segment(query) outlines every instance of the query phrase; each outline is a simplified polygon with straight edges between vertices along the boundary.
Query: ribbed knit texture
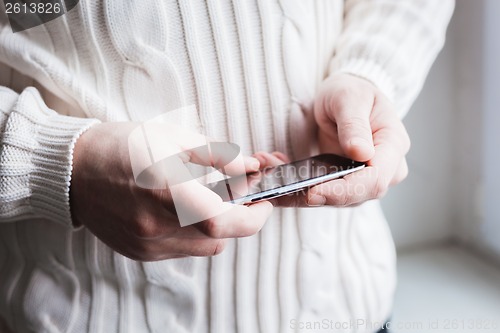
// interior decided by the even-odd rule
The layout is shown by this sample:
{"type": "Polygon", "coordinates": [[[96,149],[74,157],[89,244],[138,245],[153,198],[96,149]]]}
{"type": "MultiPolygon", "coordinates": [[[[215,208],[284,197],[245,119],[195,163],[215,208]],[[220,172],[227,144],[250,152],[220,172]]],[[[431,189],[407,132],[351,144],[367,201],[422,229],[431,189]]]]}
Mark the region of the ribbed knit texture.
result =
{"type": "Polygon", "coordinates": [[[94,119],[86,119],[62,116],[47,108],[37,90],[29,88],[19,95],[1,86],[0,95],[0,110],[6,119],[2,124],[3,129],[0,133],[2,138],[2,145],[0,151],[0,196],[2,204],[0,208],[0,218],[6,222],[41,217],[64,224],[71,220],[69,209],[69,189],[72,165],[71,153],[76,140],[82,132],[98,121],[94,119]]]}
{"type": "MultiPolygon", "coordinates": [[[[297,322],[329,320],[341,323],[359,319],[380,323],[390,316],[395,280],[395,255],[390,233],[377,200],[354,208],[277,209],[260,234],[243,239],[231,240],[223,254],[212,258],[188,258],[149,263],[134,262],[114,252],[85,229],[74,230],[71,226],[68,196],[73,145],[80,134],[97,121],[141,121],[194,103],[198,114],[168,113],[172,120],[188,128],[199,128],[206,135],[236,143],[246,152],[281,150],[295,159],[310,154],[315,142],[311,107],[317,87],[328,73],[348,72],[371,80],[395,102],[402,117],[417,95],[432,61],[443,44],[445,28],[454,6],[451,0],[428,1],[416,0],[347,1],[333,0],[190,0],[164,1],[82,0],[75,9],[63,17],[21,33],[12,34],[5,16],[0,17],[0,83],[16,91],[0,87],[0,315],[14,332],[216,332],[299,332],[297,322]]],[[[371,332],[377,329],[364,326],[346,331],[371,332]]]]}

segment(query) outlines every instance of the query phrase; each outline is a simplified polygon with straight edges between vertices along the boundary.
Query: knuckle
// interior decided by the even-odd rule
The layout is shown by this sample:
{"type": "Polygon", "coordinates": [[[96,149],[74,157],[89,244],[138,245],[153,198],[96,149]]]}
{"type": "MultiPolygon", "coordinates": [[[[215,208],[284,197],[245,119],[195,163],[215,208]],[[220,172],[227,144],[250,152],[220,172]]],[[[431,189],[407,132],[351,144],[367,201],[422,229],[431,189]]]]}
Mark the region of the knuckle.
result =
{"type": "Polygon", "coordinates": [[[224,240],[220,240],[215,243],[213,250],[211,254],[211,256],[215,256],[220,254],[224,251],[225,247],[225,242],[224,240]]]}
{"type": "Polygon", "coordinates": [[[343,193],[340,197],[339,199],[340,205],[341,206],[345,207],[346,206],[349,204],[349,197],[346,192],[343,192],[343,193]]]}
{"type": "Polygon", "coordinates": [[[158,184],[158,189],[146,190],[144,191],[147,191],[146,197],[147,196],[154,202],[160,205],[165,206],[171,206],[172,204],[172,199],[170,189],[166,184],[158,184]]]}
{"type": "Polygon", "coordinates": [[[374,100],[375,96],[375,91],[373,85],[369,82],[365,80],[357,80],[349,84],[345,84],[335,89],[332,101],[336,104],[333,106],[338,106],[342,107],[346,105],[346,103],[351,103],[352,101],[369,100],[374,100]]]}
{"type": "Polygon", "coordinates": [[[159,236],[159,234],[154,226],[150,224],[141,224],[139,228],[137,228],[137,232],[136,234],[139,238],[146,239],[150,239],[155,238],[159,236]]]}
{"type": "Polygon", "coordinates": [[[376,183],[373,190],[373,198],[378,199],[382,198],[384,196],[388,189],[388,186],[386,182],[379,178],[376,183]]]}
{"type": "Polygon", "coordinates": [[[223,234],[223,226],[215,219],[208,219],[202,223],[202,229],[203,233],[209,237],[219,239],[217,238],[222,238],[223,234]]]}
{"type": "Polygon", "coordinates": [[[155,219],[151,217],[143,217],[136,220],[131,227],[131,231],[133,235],[140,239],[151,239],[160,237],[162,234],[162,229],[155,219]]]}
{"type": "Polygon", "coordinates": [[[189,255],[191,256],[206,257],[215,256],[220,254],[224,251],[226,243],[224,239],[221,239],[217,240],[208,240],[204,241],[201,245],[190,251],[189,250],[189,255]]]}
{"type": "Polygon", "coordinates": [[[342,86],[344,87],[337,88],[335,92],[335,97],[332,101],[336,104],[334,106],[340,107],[344,105],[344,101],[349,98],[356,94],[356,90],[349,86],[342,86]]]}
{"type": "Polygon", "coordinates": [[[344,188],[337,184],[337,188],[333,188],[334,201],[334,205],[343,207],[348,205],[349,203],[349,197],[348,193],[345,188],[344,188]],[[339,189],[341,190],[336,190],[339,189]]]}
{"type": "Polygon", "coordinates": [[[371,130],[367,119],[357,116],[351,116],[340,124],[341,129],[345,130],[345,131],[362,129],[367,130],[371,130]]]}

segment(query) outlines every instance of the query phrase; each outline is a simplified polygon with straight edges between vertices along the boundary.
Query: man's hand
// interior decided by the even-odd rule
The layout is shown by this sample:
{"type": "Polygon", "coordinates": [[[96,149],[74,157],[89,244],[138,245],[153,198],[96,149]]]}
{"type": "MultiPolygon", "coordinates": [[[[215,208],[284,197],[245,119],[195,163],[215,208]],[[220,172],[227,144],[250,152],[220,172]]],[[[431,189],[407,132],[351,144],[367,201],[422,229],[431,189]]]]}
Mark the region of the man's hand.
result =
{"type": "MultiPolygon", "coordinates": [[[[410,147],[409,137],[392,104],[376,87],[366,80],[349,74],[336,74],[323,81],[315,102],[314,113],[319,130],[317,134],[321,153],[332,153],[350,158],[357,161],[366,162],[367,166],[362,170],[348,175],[343,178],[327,182],[310,188],[306,194],[294,194],[272,201],[277,206],[319,206],[323,205],[346,206],[358,204],[371,199],[379,198],[385,194],[389,186],[399,183],[407,176],[408,170],[405,157],[410,147]]],[[[257,157],[268,166],[286,162],[286,158],[264,153],[257,157]]]]}
{"type": "MultiPolygon", "coordinates": [[[[182,206],[188,207],[194,216],[210,216],[211,212],[221,211],[222,213],[192,225],[181,227],[171,193],[168,188],[152,190],[139,187],[134,179],[130,158],[128,142],[129,135],[139,125],[131,123],[104,123],[93,127],[82,135],[77,141],[74,152],[73,167],[70,196],[73,221],[86,227],[102,241],[116,251],[134,260],[150,261],[189,256],[209,256],[218,254],[224,249],[225,239],[253,235],[260,230],[272,211],[272,205],[268,202],[263,202],[249,206],[234,205],[223,203],[220,197],[194,181],[176,193],[183,201],[182,206]]],[[[214,152],[209,156],[196,156],[192,154],[185,154],[191,162],[207,166],[224,167],[227,173],[235,172],[230,165],[216,165],[225,158],[214,152]]],[[[243,157],[244,172],[258,171],[259,163],[255,158],[243,157]]],[[[159,125],[158,132],[151,135],[167,146],[173,139],[159,125]]],[[[187,141],[194,138],[190,135],[186,135],[187,141]]]]}

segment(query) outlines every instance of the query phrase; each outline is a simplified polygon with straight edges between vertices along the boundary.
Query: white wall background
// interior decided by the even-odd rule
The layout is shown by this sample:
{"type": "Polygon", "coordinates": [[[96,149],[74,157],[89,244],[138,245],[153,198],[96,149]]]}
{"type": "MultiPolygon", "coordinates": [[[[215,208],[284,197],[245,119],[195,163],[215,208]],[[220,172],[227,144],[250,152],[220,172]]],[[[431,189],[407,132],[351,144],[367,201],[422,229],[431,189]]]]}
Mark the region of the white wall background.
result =
{"type": "Polygon", "coordinates": [[[410,175],[406,181],[389,192],[383,204],[398,249],[454,240],[488,253],[500,255],[500,39],[498,35],[500,28],[500,0],[457,0],[456,10],[448,31],[446,44],[433,67],[422,92],[405,121],[412,140],[412,148],[408,156],[410,175]]]}
{"type": "Polygon", "coordinates": [[[482,142],[484,143],[482,151],[483,193],[484,224],[480,228],[479,239],[484,241],[486,249],[500,255],[500,141],[500,40],[498,33],[500,30],[500,22],[499,18],[500,10],[500,1],[496,0],[485,1],[485,18],[483,22],[483,27],[485,35],[483,47],[482,72],[484,87],[482,98],[484,100],[483,107],[484,112],[483,121],[482,142]]]}
{"type": "Polygon", "coordinates": [[[454,42],[452,37],[454,21],[452,20],[446,44],[432,68],[422,92],[404,121],[412,141],[412,147],[407,157],[409,169],[409,176],[404,182],[390,190],[382,202],[397,246],[401,248],[411,247],[416,245],[441,241],[449,238],[451,233],[451,222],[453,218],[453,194],[451,190],[453,182],[453,177],[450,170],[453,164],[453,144],[452,135],[455,125],[454,78],[454,70],[453,66],[455,57],[454,42]]]}

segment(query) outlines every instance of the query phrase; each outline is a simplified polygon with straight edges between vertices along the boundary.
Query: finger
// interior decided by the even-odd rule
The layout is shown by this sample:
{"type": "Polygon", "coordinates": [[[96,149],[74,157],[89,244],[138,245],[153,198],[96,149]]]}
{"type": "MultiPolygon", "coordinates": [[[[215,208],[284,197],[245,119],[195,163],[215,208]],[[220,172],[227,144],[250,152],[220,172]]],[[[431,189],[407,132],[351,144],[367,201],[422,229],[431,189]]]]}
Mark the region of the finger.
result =
{"type": "Polygon", "coordinates": [[[259,160],[261,169],[277,166],[282,164],[287,163],[288,157],[286,157],[286,155],[279,153],[277,154],[265,152],[258,152],[253,155],[256,159],[258,159],[259,160]],[[280,154],[282,155],[284,156],[280,156],[280,154]]]}
{"type": "MultiPolygon", "coordinates": [[[[368,175],[360,174],[360,181],[356,180],[350,175],[343,178],[324,183],[311,188],[307,190],[303,190],[280,197],[269,200],[275,207],[318,207],[326,205],[337,206],[341,206],[352,205],[366,200],[367,189],[375,186],[377,177],[371,178],[371,182],[367,181],[368,175]]],[[[367,168],[365,171],[359,171],[355,173],[366,172],[367,168]]],[[[366,173],[371,173],[371,170],[366,173]]]]}
{"type": "Polygon", "coordinates": [[[281,160],[282,162],[286,163],[290,163],[291,161],[289,157],[285,154],[284,153],[277,151],[275,151],[271,154],[281,160]]]}
{"type": "Polygon", "coordinates": [[[355,160],[362,161],[366,161],[372,158],[374,154],[374,148],[372,138],[372,132],[369,120],[374,104],[374,96],[371,90],[363,91],[364,87],[357,87],[351,88],[358,90],[342,89],[338,89],[332,92],[332,96],[329,100],[329,107],[331,111],[333,119],[337,126],[338,135],[340,146],[347,156],[355,160]]]}
{"type": "Polygon", "coordinates": [[[239,146],[233,143],[221,142],[211,142],[208,146],[210,150],[210,158],[214,167],[229,175],[240,175],[259,170],[260,162],[256,159],[252,157],[243,155],[239,146]]]}
{"type": "Polygon", "coordinates": [[[258,186],[263,175],[262,171],[258,171],[243,175],[234,176],[218,182],[211,188],[214,192],[223,197],[225,201],[230,201],[241,198],[252,192],[252,189],[256,189],[258,192],[258,186]]]}
{"type": "Polygon", "coordinates": [[[217,216],[231,210],[234,205],[224,202],[219,195],[203,185],[196,180],[191,180],[173,186],[169,186],[168,190],[170,195],[163,204],[168,209],[174,209],[179,221],[180,226],[184,227],[193,224],[204,221],[214,216],[217,216]]]}
{"type": "Polygon", "coordinates": [[[214,168],[218,169],[223,173],[232,176],[243,175],[248,173],[257,171],[261,168],[261,164],[259,160],[253,157],[249,156],[244,156],[240,154],[228,163],[224,159],[217,159],[218,156],[214,156],[214,168]]]}
{"type": "Polygon", "coordinates": [[[260,166],[259,160],[253,157],[245,156],[242,154],[239,146],[233,143],[225,142],[210,142],[206,145],[197,147],[185,152],[188,157],[188,161],[200,165],[213,167],[228,175],[239,175],[259,170],[260,166]]]}
{"type": "Polygon", "coordinates": [[[210,238],[219,239],[227,238],[246,237],[256,234],[263,226],[270,215],[272,211],[273,207],[269,202],[264,201],[249,206],[237,205],[233,205],[232,209],[222,214],[209,219],[198,224],[197,227],[210,238]]]}
{"type": "Polygon", "coordinates": [[[308,194],[308,203],[315,203],[325,201],[325,204],[339,206],[347,206],[383,196],[386,192],[409,148],[409,140],[403,126],[394,114],[377,108],[385,108],[385,104],[381,103],[376,108],[375,113],[381,115],[377,121],[379,124],[373,134],[373,140],[375,147],[375,153],[372,159],[368,161],[366,168],[358,172],[346,176],[342,179],[336,180],[313,187],[308,194]]]}
{"type": "Polygon", "coordinates": [[[316,203],[324,199],[326,205],[343,206],[348,206],[368,200],[382,197],[386,193],[391,181],[394,177],[404,155],[393,142],[398,139],[398,135],[389,129],[382,129],[377,132],[377,136],[373,139],[378,143],[375,147],[375,156],[368,162],[368,166],[362,170],[348,175],[343,178],[315,186],[309,191],[308,203],[316,203]]]}
{"type": "Polygon", "coordinates": [[[283,159],[288,160],[288,157],[284,154],[276,152],[271,154],[266,152],[258,152],[253,155],[253,157],[244,157],[244,160],[249,160],[246,165],[254,164],[254,159],[258,164],[246,169],[246,176],[234,177],[230,178],[226,185],[230,187],[233,197],[240,197],[248,194],[249,190],[250,189],[257,186],[263,175],[262,172],[256,172],[255,167],[263,169],[273,167],[284,163],[283,159]]]}
{"type": "Polygon", "coordinates": [[[226,238],[243,237],[252,235],[256,233],[260,230],[272,211],[272,205],[266,202],[261,202],[248,207],[244,206],[235,206],[232,212],[215,217],[198,224],[183,228],[179,228],[175,236],[154,239],[142,244],[138,251],[142,255],[147,254],[145,261],[153,261],[185,256],[211,256],[219,254],[223,251],[226,238]]]}
{"type": "Polygon", "coordinates": [[[243,159],[245,167],[245,173],[248,173],[257,171],[261,168],[261,164],[259,160],[257,158],[249,156],[243,156],[243,159]]]}
{"type": "Polygon", "coordinates": [[[338,179],[312,187],[308,193],[307,202],[308,206],[317,206],[326,205],[342,207],[351,205],[371,199],[375,198],[377,194],[373,193],[375,187],[376,189],[378,178],[378,170],[373,167],[366,167],[362,170],[346,176],[344,178],[338,179]]]}
{"type": "Polygon", "coordinates": [[[346,156],[359,161],[367,161],[372,158],[374,153],[371,128],[369,120],[374,105],[375,99],[373,88],[369,82],[364,82],[358,78],[345,76],[340,79],[335,79],[325,86],[327,90],[321,91],[321,97],[317,99],[315,107],[319,112],[316,112],[318,124],[325,129],[331,128],[326,132],[338,132],[339,144],[346,156]]]}

